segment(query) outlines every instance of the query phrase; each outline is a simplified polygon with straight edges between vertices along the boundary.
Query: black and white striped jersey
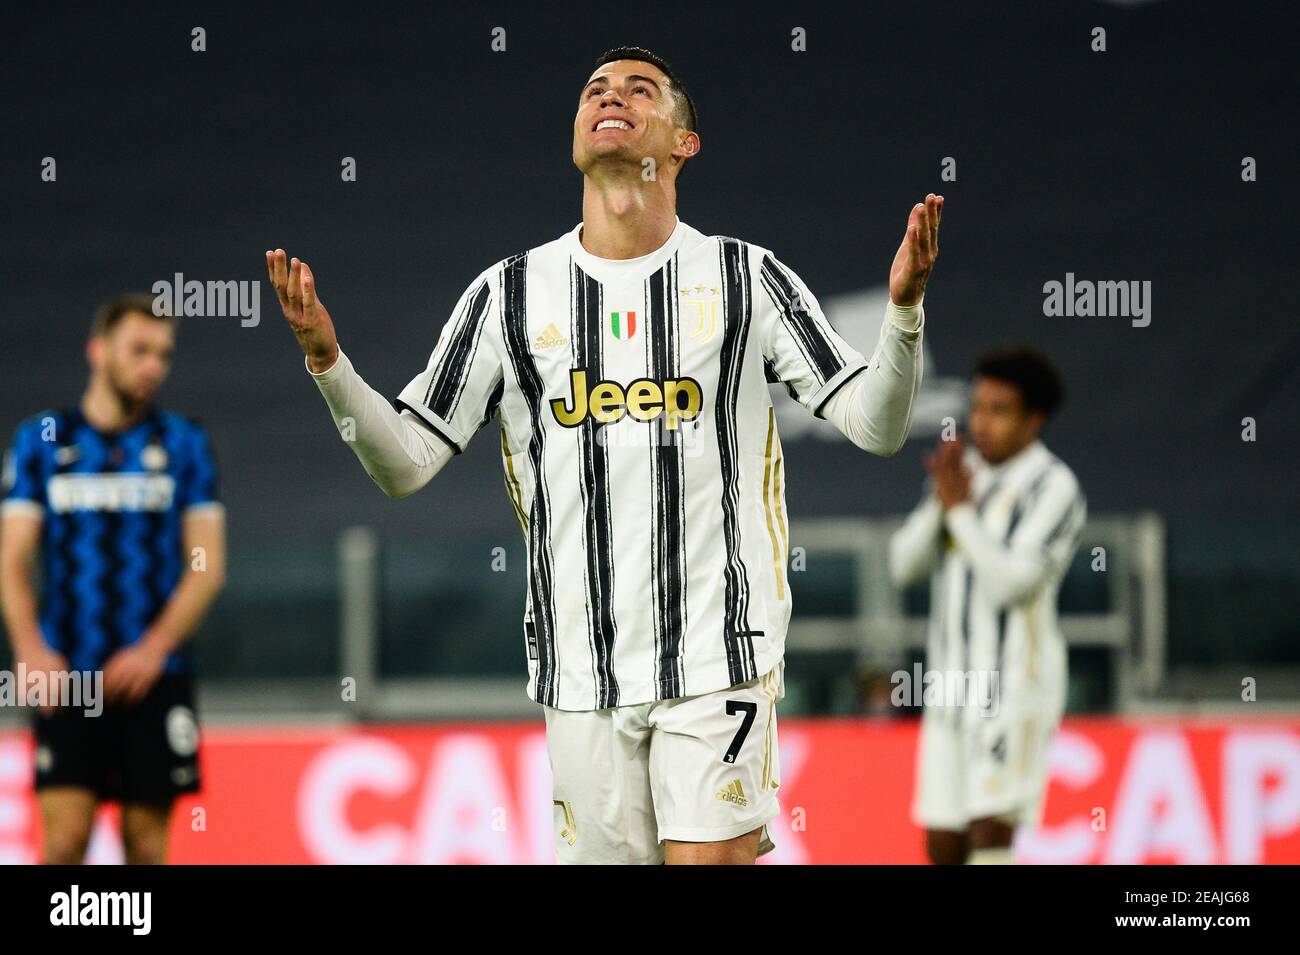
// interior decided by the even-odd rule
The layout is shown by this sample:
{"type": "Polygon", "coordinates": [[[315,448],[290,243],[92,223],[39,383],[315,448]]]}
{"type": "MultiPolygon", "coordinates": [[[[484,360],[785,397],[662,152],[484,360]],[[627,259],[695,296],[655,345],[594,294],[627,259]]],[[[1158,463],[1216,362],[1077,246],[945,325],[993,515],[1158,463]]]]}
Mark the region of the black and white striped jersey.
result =
{"type": "Polygon", "coordinates": [[[1054,699],[1064,693],[1066,650],[1057,615],[1057,593],[1080,542],[1087,515],[1086,499],[1072,470],[1037,440],[1005,462],[990,466],[974,448],[967,448],[963,463],[972,471],[971,499],[944,513],[931,489],[891,541],[891,571],[900,585],[931,575],[931,608],[926,667],[937,673],[996,674],[1002,698],[1027,706],[1032,698],[1054,699]]]}
{"type": "Polygon", "coordinates": [[[679,220],[667,243],[642,258],[614,261],[594,257],[580,245],[580,225],[554,242],[504,260],[481,273],[461,296],[423,370],[402,391],[393,404],[416,415],[459,451],[488,420],[499,414],[503,469],[509,497],[527,542],[529,570],[524,632],[533,700],[568,710],[599,709],[714,691],[763,675],[781,659],[791,610],[784,464],[767,383],[780,382],[813,414],[868,361],[838,336],[801,280],[766,250],[732,238],[706,236],[679,220]]]}

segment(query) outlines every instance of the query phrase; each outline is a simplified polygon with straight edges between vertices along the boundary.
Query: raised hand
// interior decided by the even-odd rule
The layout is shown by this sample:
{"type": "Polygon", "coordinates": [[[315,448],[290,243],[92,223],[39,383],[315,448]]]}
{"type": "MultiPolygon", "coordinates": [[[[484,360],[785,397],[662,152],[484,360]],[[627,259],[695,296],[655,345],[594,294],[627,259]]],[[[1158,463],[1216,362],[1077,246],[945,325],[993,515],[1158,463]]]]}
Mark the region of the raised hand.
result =
{"type": "Polygon", "coordinates": [[[958,438],[952,441],[941,441],[933,453],[925,455],[923,459],[925,467],[933,479],[934,493],[945,511],[969,499],[972,474],[963,462],[964,442],[958,438]]]}
{"type": "Polygon", "coordinates": [[[317,296],[313,274],[307,264],[296,258],[286,262],[286,254],[283,248],[265,252],[270,280],[275,290],[285,317],[307,359],[310,369],[317,373],[324,371],[335,362],[338,352],[337,338],[331,317],[317,296]]]}
{"type": "Polygon", "coordinates": [[[923,297],[928,279],[938,255],[938,232],[944,200],[942,196],[928,194],[924,203],[918,203],[911,210],[906,231],[891,267],[889,282],[891,299],[896,306],[906,307],[918,304],[923,297]]]}

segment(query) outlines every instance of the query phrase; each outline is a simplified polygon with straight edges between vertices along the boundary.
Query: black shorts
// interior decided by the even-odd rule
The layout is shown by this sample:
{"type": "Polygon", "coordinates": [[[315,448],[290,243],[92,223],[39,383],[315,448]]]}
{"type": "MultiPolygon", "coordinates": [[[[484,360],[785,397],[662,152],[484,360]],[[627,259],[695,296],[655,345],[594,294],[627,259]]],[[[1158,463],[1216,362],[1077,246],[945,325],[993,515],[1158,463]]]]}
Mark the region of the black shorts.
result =
{"type": "Polygon", "coordinates": [[[81,708],[61,706],[48,716],[38,712],[35,721],[35,789],[70,786],[96,791],[100,799],[159,805],[169,805],[179,794],[196,792],[200,787],[198,756],[198,728],[194,702],[194,684],[191,675],[164,675],[141,702],[130,708],[105,706],[99,716],[90,716],[81,708]]]}

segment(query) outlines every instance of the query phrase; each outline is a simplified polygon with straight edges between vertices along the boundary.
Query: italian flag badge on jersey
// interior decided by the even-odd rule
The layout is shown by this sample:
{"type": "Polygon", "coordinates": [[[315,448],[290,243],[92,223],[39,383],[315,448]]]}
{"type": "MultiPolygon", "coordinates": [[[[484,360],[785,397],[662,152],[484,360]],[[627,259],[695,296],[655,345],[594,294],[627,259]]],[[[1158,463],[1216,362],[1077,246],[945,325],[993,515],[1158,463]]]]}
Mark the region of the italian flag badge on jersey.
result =
{"type": "Polygon", "coordinates": [[[636,328],[636,313],[632,311],[624,312],[612,311],[611,316],[611,329],[615,338],[625,340],[629,339],[634,335],[636,328]]]}

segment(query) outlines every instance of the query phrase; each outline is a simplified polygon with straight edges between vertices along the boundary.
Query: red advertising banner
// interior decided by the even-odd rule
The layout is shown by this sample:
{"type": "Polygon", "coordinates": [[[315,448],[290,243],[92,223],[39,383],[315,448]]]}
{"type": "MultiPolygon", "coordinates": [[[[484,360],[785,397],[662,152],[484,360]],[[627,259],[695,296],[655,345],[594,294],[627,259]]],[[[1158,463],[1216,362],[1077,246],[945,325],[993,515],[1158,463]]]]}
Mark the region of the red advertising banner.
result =
{"type": "MultiPolygon", "coordinates": [[[[209,728],[203,735],[204,792],[177,804],[171,858],[178,863],[421,863],[544,864],[553,861],[550,773],[540,722],[348,728],[209,728]]],[[[1024,863],[1300,863],[1300,719],[1201,723],[1068,719],[1051,748],[1051,785],[1042,826],[1020,834],[1016,855],[1024,863]]],[[[918,724],[913,720],[791,720],[780,725],[782,816],[772,827],[777,848],[764,863],[923,863],[921,833],[909,819],[918,724]]],[[[32,750],[29,735],[0,733],[0,863],[31,863],[39,859],[39,818],[31,787],[32,750]]],[[[105,807],[98,818],[89,861],[121,862],[115,808],[105,807]]]]}

